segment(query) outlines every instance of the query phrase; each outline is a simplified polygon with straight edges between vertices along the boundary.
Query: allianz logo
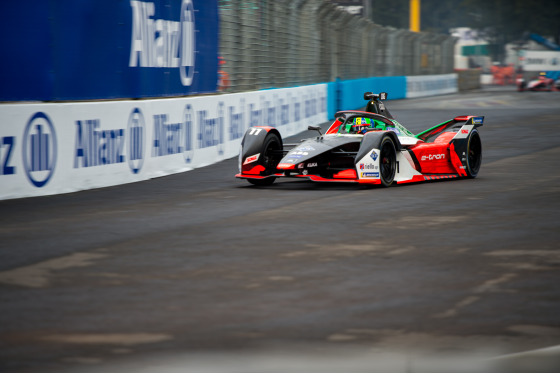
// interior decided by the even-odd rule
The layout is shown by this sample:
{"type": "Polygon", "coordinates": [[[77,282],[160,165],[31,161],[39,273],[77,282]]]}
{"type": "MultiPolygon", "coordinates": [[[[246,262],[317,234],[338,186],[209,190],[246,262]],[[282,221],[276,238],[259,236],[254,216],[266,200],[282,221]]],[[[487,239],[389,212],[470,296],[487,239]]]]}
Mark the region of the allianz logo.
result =
{"type": "Polygon", "coordinates": [[[192,84],[195,68],[195,12],[192,0],[182,0],[180,15],[180,21],[176,21],[161,19],[154,19],[155,9],[155,3],[130,0],[132,11],[132,32],[129,67],[166,68],[180,68],[181,85],[188,86],[192,84]]]}

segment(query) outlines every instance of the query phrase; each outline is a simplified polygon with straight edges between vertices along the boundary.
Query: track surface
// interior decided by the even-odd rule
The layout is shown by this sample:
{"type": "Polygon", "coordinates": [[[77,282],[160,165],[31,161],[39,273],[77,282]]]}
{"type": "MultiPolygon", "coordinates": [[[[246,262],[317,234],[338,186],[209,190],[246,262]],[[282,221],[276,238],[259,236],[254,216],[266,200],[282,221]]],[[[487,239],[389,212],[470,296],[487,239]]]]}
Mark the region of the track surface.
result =
{"type": "MultiPolygon", "coordinates": [[[[236,158],[194,171],[139,183],[71,194],[0,202],[0,370],[5,371],[345,371],[444,371],[541,370],[558,371],[560,354],[534,360],[527,356],[494,357],[560,345],[560,104],[560,93],[518,93],[510,89],[496,89],[464,94],[386,103],[393,115],[415,133],[460,114],[486,115],[485,125],[480,129],[483,146],[483,164],[478,178],[379,188],[282,180],[267,188],[254,187],[232,176],[238,171],[236,158]]],[[[307,132],[289,140],[313,136],[307,132]]]]}

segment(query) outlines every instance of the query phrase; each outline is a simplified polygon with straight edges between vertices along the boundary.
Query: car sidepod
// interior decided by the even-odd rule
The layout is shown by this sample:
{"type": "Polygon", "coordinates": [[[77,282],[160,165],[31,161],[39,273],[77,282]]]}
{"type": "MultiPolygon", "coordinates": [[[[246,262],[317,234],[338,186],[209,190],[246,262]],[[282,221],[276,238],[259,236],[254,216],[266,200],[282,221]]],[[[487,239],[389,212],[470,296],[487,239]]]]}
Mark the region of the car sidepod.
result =
{"type": "Polygon", "coordinates": [[[413,159],[416,170],[422,174],[425,180],[432,180],[462,177],[475,178],[481,165],[481,154],[482,150],[480,138],[477,128],[483,124],[484,117],[478,116],[463,116],[445,122],[417,136],[425,142],[423,142],[409,148],[410,155],[413,159]]]}

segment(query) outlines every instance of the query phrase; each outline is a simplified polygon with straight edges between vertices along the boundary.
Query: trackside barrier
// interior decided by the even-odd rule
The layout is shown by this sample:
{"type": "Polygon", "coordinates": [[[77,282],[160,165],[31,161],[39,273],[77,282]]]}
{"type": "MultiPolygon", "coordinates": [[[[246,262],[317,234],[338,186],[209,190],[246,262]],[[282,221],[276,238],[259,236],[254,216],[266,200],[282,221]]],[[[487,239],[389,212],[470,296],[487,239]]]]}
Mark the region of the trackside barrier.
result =
{"type": "Polygon", "coordinates": [[[445,74],[443,75],[410,76],[406,77],[406,98],[414,98],[426,96],[440,95],[454,93],[458,92],[458,78],[457,74],[445,74]]]}
{"type": "Polygon", "coordinates": [[[361,108],[365,106],[365,102],[363,96],[364,92],[388,92],[389,96],[389,100],[420,97],[446,94],[458,92],[458,74],[444,74],[442,75],[408,76],[384,77],[375,77],[342,81],[338,80],[334,82],[328,83],[328,117],[333,118],[335,113],[340,110],[361,108]]]}
{"type": "Polygon", "coordinates": [[[481,89],[481,69],[464,69],[458,70],[457,68],[456,72],[458,76],[458,91],[465,91],[477,89],[481,89]]]}
{"type": "Polygon", "coordinates": [[[65,193],[129,183],[186,171],[209,165],[238,155],[240,143],[247,128],[254,126],[265,125],[277,127],[284,138],[305,130],[307,126],[320,124],[333,117],[337,110],[360,108],[364,106],[363,92],[388,92],[390,99],[397,99],[435,95],[457,92],[457,74],[440,75],[403,77],[375,77],[298,87],[199,97],[131,101],[18,104],[0,104],[0,199],[7,199],[65,193]]]}
{"type": "Polygon", "coordinates": [[[67,103],[0,104],[0,199],[6,199],[66,193],[82,190],[124,184],[185,171],[237,156],[243,135],[249,127],[260,125],[276,126],[284,138],[307,129],[307,125],[324,123],[327,119],[327,84],[308,86],[203,97],[128,101],[67,103]]]}
{"type": "Polygon", "coordinates": [[[389,92],[389,99],[401,99],[406,97],[406,77],[402,76],[396,77],[373,77],[360,79],[346,80],[338,80],[334,82],[328,83],[328,115],[330,119],[334,118],[334,114],[340,110],[357,109],[365,106],[365,101],[363,96],[365,92],[389,92]]]}

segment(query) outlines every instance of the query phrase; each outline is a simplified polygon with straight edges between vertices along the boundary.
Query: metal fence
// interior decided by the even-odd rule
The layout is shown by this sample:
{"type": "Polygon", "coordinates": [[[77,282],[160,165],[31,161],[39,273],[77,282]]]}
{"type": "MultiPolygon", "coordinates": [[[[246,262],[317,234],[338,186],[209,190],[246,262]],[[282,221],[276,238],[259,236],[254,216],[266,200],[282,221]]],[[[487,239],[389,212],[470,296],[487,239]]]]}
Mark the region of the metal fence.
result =
{"type": "Polygon", "coordinates": [[[219,52],[225,63],[220,68],[229,81],[223,91],[230,92],[286,87],[332,81],[337,78],[350,79],[379,76],[442,74],[452,73],[455,38],[448,35],[428,33],[417,33],[389,27],[383,27],[361,17],[349,14],[327,0],[219,0],[220,30],[220,41],[219,52]]]}

